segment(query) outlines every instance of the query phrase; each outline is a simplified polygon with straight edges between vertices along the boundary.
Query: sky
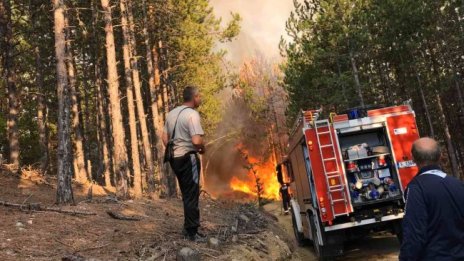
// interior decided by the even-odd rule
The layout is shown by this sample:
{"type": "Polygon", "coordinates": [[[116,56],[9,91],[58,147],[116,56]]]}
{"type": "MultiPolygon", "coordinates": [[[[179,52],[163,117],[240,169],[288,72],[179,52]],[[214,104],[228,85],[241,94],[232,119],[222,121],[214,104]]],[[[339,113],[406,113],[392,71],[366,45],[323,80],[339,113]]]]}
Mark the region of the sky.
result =
{"type": "Polygon", "coordinates": [[[286,35],[285,30],[285,23],[293,9],[293,0],[210,0],[210,3],[214,8],[216,16],[222,17],[224,23],[230,20],[230,12],[235,12],[240,14],[242,18],[241,27],[241,32],[233,42],[225,44],[220,44],[219,47],[228,50],[227,59],[236,65],[240,64],[244,57],[255,55],[256,51],[260,52],[270,59],[275,59],[280,57],[278,46],[281,36],[286,35]]]}

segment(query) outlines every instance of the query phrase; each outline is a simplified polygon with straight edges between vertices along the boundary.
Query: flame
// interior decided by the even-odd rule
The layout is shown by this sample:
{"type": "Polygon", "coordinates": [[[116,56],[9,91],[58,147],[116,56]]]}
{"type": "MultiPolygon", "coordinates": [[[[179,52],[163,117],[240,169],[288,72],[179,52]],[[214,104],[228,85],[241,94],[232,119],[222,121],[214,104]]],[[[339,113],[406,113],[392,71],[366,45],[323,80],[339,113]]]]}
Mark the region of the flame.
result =
{"type": "Polygon", "coordinates": [[[276,161],[272,157],[263,162],[257,158],[250,156],[246,150],[239,147],[239,149],[245,157],[246,161],[252,169],[250,168],[245,179],[241,179],[236,176],[233,176],[229,184],[230,188],[235,191],[238,191],[256,196],[257,196],[257,186],[254,172],[259,179],[259,181],[262,185],[262,197],[269,199],[279,199],[280,197],[279,193],[280,185],[277,180],[275,172],[276,161]]]}

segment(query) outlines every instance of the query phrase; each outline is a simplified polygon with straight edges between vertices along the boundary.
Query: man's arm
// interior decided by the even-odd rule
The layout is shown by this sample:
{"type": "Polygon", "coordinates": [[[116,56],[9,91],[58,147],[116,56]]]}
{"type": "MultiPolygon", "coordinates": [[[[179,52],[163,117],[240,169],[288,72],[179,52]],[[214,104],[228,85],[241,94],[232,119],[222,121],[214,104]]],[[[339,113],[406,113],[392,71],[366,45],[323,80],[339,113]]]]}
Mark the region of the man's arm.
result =
{"type": "Polygon", "coordinates": [[[205,147],[203,139],[204,132],[201,125],[200,121],[200,117],[198,113],[197,112],[192,114],[191,118],[189,120],[189,130],[190,134],[192,137],[192,142],[196,149],[202,155],[205,151],[205,147]]]}
{"type": "Polygon", "coordinates": [[[162,141],[164,145],[165,146],[166,146],[168,142],[168,137],[167,122],[166,122],[165,126],[164,126],[162,135],[161,139],[162,137],[162,141]]]}
{"type": "Polygon", "coordinates": [[[405,215],[403,219],[403,241],[401,246],[399,259],[402,261],[420,260],[422,252],[423,253],[427,238],[427,222],[428,218],[427,209],[422,192],[419,186],[415,184],[410,184],[408,187],[407,200],[405,210],[405,215]]]}
{"type": "Polygon", "coordinates": [[[200,154],[203,154],[205,151],[205,145],[204,147],[203,139],[201,135],[195,135],[193,136],[192,137],[192,142],[195,147],[200,154]]]}

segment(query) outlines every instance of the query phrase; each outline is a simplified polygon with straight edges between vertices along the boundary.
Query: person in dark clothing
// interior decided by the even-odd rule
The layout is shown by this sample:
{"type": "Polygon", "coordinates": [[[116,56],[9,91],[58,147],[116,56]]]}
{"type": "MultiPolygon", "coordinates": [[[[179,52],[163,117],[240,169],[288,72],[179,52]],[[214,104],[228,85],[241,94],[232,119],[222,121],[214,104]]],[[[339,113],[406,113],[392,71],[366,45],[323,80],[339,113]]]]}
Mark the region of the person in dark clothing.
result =
{"type": "Polygon", "coordinates": [[[459,180],[444,173],[438,165],[441,155],[439,144],[431,138],[422,138],[413,143],[412,152],[414,160],[419,168],[419,172],[408,185],[405,193],[406,200],[405,215],[403,221],[403,239],[399,257],[400,261],[423,260],[436,260],[445,261],[464,260],[464,184],[459,180]]]}
{"type": "Polygon", "coordinates": [[[203,142],[203,138],[204,132],[200,123],[200,114],[195,110],[201,103],[201,99],[198,88],[189,86],[184,89],[183,94],[184,103],[171,111],[167,116],[162,138],[164,144],[167,145],[169,139],[173,139],[174,149],[174,157],[170,160],[170,164],[177,178],[182,195],[184,211],[184,228],[183,232],[190,240],[199,242],[205,241],[206,237],[198,232],[200,225],[199,199],[200,191],[199,185],[200,175],[200,162],[198,153],[202,154],[206,151],[203,142]]]}
{"type": "Polygon", "coordinates": [[[280,192],[282,199],[283,207],[285,215],[289,213],[289,209],[290,197],[288,189],[288,184],[286,183],[282,183],[281,185],[280,192]]]}

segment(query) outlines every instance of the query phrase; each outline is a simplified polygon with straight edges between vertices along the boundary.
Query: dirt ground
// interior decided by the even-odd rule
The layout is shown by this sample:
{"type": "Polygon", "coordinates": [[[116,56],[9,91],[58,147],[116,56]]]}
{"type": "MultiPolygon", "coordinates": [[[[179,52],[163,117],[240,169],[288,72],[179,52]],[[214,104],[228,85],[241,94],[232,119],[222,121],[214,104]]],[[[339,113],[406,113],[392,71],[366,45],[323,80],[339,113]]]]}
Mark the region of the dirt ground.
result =
{"type": "Polygon", "coordinates": [[[176,254],[182,247],[189,247],[200,254],[200,260],[301,260],[300,256],[294,252],[293,242],[284,230],[279,227],[276,216],[260,211],[250,205],[214,200],[203,194],[200,201],[202,232],[219,240],[219,246],[204,243],[198,244],[184,239],[181,233],[183,221],[183,211],[181,199],[119,201],[110,196],[112,191],[93,185],[93,201],[86,201],[88,188],[74,186],[76,206],[63,207],[62,209],[95,213],[97,215],[74,215],[52,212],[22,211],[17,208],[2,206],[1,200],[26,206],[30,203],[40,203],[42,207],[54,206],[56,189],[53,180],[45,181],[38,176],[26,173],[20,178],[0,171],[0,260],[151,260],[176,260],[176,254]],[[113,219],[106,212],[111,211],[128,216],[140,217],[141,221],[130,221],[113,219]],[[233,227],[237,224],[238,228],[235,233],[233,227]],[[63,259],[65,256],[73,259],[63,259]]]}
{"type": "MultiPolygon", "coordinates": [[[[372,233],[367,237],[345,243],[344,256],[334,259],[336,260],[353,261],[357,260],[378,261],[389,261],[398,260],[399,247],[400,247],[396,236],[386,232],[380,232],[376,233],[372,233]]],[[[278,222],[287,234],[294,241],[293,231],[291,217],[290,215],[283,215],[280,202],[275,202],[264,206],[265,210],[278,218],[278,222]]],[[[295,256],[306,261],[317,260],[311,244],[303,247],[295,247],[295,256]]]]}

